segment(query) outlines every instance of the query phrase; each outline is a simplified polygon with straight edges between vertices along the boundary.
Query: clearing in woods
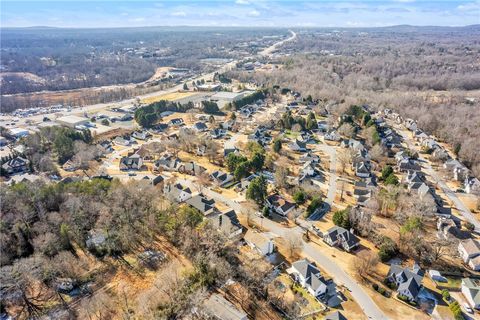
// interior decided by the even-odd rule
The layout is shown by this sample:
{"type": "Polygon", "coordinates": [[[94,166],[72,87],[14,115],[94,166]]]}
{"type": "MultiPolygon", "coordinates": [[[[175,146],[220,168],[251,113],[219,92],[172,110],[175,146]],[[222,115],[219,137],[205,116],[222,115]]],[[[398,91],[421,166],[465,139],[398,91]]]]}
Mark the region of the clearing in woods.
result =
{"type": "Polygon", "coordinates": [[[193,95],[197,94],[197,92],[171,92],[173,93],[169,93],[151,97],[145,98],[141,100],[141,103],[148,104],[162,100],[164,100],[173,101],[192,96],[193,95]]]}

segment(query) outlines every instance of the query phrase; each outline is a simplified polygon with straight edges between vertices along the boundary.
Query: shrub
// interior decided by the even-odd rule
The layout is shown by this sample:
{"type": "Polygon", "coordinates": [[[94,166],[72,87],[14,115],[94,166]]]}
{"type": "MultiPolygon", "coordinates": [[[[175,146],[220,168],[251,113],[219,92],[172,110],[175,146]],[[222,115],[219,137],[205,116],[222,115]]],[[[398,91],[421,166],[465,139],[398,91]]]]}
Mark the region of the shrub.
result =
{"type": "Polygon", "coordinates": [[[293,194],[293,198],[297,205],[298,203],[299,205],[305,203],[307,196],[305,192],[301,188],[300,190],[296,191],[294,195],[293,194]]]}
{"type": "Polygon", "coordinates": [[[351,225],[349,215],[350,209],[349,207],[345,209],[335,212],[332,219],[335,225],[342,227],[346,229],[350,229],[351,225]]]}
{"type": "Polygon", "coordinates": [[[109,122],[107,119],[103,119],[101,122],[102,125],[109,126],[110,123],[109,122]]]}
{"type": "Polygon", "coordinates": [[[387,262],[397,254],[398,249],[395,242],[390,238],[385,236],[384,236],[381,241],[378,254],[379,257],[382,262],[387,262]]]}
{"type": "Polygon", "coordinates": [[[465,228],[470,231],[472,231],[470,232],[474,231],[475,227],[473,223],[469,222],[466,222],[465,224],[465,228]]]}
{"type": "Polygon", "coordinates": [[[374,283],[372,286],[375,291],[378,291],[379,287],[378,284],[374,283]]]}
{"type": "Polygon", "coordinates": [[[448,290],[447,289],[443,289],[442,291],[442,295],[443,299],[448,300],[446,301],[450,300],[450,294],[448,290]]]}

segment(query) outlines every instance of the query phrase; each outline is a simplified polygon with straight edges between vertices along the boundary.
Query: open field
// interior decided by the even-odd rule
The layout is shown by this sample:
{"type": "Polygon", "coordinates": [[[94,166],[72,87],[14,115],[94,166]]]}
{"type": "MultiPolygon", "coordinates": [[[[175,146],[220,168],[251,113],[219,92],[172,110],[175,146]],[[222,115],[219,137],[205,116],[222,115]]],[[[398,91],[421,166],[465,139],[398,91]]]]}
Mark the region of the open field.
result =
{"type": "Polygon", "coordinates": [[[151,97],[145,98],[141,100],[141,103],[148,104],[162,100],[174,101],[188,97],[189,97],[196,94],[195,92],[182,92],[178,91],[180,92],[173,92],[151,97]]]}

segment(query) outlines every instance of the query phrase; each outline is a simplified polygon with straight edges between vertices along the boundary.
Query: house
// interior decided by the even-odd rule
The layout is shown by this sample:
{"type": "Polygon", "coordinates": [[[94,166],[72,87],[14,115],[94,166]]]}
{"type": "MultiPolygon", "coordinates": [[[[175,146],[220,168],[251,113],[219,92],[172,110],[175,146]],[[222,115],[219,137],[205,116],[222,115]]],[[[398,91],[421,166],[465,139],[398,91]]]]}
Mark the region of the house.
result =
{"type": "Polygon", "coordinates": [[[330,314],[325,317],[325,320],[347,320],[347,319],[340,311],[336,311],[330,314]]]}
{"type": "Polygon", "coordinates": [[[247,314],[242,310],[240,310],[227,300],[219,294],[215,293],[209,296],[209,298],[204,301],[203,305],[203,309],[205,310],[209,317],[220,320],[248,320],[247,314]]]}
{"type": "Polygon", "coordinates": [[[102,148],[105,153],[110,153],[114,151],[113,147],[111,142],[107,140],[101,141],[98,145],[102,148]]]}
{"type": "Polygon", "coordinates": [[[476,271],[480,271],[480,243],[476,240],[470,239],[466,239],[468,240],[461,241],[458,246],[458,250],[459,254],[462,259],[472,270],[476,271]]]}
{"type": "Polygon", "coordinates": [[[433,150],[435,151],[432,152],[432,156],[437,159],[448,159],[449,157],[449,156],[448,152],[444,149],[440,147],[437,148],[433,150]]]}
{"type": "Polygon", "coordinates": [[[238,150],[234,143],[231,141],[225,141],[224,146],[224,156],[226,157],[228,154],[238,152],[238,150]]]}
{"type": "Polygon", "coordinates": [[[414,160],[409,159],[407,160],[402,160],[398,162],[397,166],[397,170],[401,172],[416,171],[421,171],[421,166],[417,164],[414,160]]]}
{"type": "Polygon", "coordinates": [[[423,173],[415,171],[408,171],[406,176],[405,177],[404,181],[408,184],[419,183],[423,183],[424,179],[424,177],[423,173]]]}
{"type": "Polygon", "coordinates": [[[168,171],[178,171],[182,163],[180,159],[171,155],[165,154],[167,155],[164,155],[159,159],[154,162],[154,170],[158,171],[160,169],[168,171]]]}
{"type": "Polygon", "coordinates": [[[178,127],[179,126],[185,125],[184,124],[184,122],[182,118],[174,118],[169,121],[170,125],[178,127]]]}
{"type": "Polygon", "coordinates": [[[253,179],[254,179],[259,176],[255,174],[251,174],[251,175],[245,178],[241,179],[240,183],[235,187],[235,189],[237,192],[241,192],[247,189],[253,179]]]}
{"type": "Polygon", "coordinates": [[[319,156],[310,152],[309,152],[302,154],[299,158],[299,162],[302,163],[310,162],[311,163],[316,164],[320,162],[320,160],[319,156]]]}
{"type": "Polygon", "coordinates": [[[2,169],[8,174],[24,173],[28,170],[29,162],[28,160],[21,157],[16,157],[14,158],[9,160],[2,165],[2,169]]]}
{"type": "Polygon", "coordinates": [[[264,256],[273,253],[274,249],[274,244],[271,237],[269,237],[266,233],[262,233],[249,229],[244,236],[245,242],[253,249],[257,250],[260,254],[264,256]]]}
{"type": "Polygon", "coordinates": [[[300,174],[301,176],[305,176],[312,177],[318,174],[315,163],[309,161],[304,163],[300,170],[300,174]]]}
{"type": "Polygon", "coordinates": [[[234,176],[228,173],[225,173],[221,171],[217,170],[218,171],[214,171],[210,176],[215,182],[217,184],[220,186],[224,186],[230,182],[234,180],[234,176]]]}
{"type": "Polygon", "coordinates": [[[448,282],[448,279],[441,275],[442,274],[438,271],[433,269],[430,269],[428,272],[429,277],[433,280],[439,282],[444,282],[444,283],[448,282]]]}
{"type": "Polygon", "coordinates": [[[296,282],[298,282],[302,287],[306,288],[309,293],[316,297],[322,296],[326,293],[328,284],[322,275],[317,267],[307,259],[303,259],[297,261],[293,263],[291,267],[287,272],[293,276],[296,282]]]}
{"type": "Polygon", "coordinates": [[[209,215],[208,218],[209,220],[216,229],[230,239],[235,239],[240,237],[243,231],[243,228],[239,221],[235,211],[233,210],[228,210],[221,213],[209,215]]]}
{"type": "Polygon", "coordinates": [[[190,198],[192,197],[192,191],[187,187],[179,183],[175,183],[177,184],[166,184],[164,187],[164,192],[167,197],[168,198],[173,201],[175,201],[179,203],[185,201],[190,198]]]}
{"type": "Polygon", "coordinates": [[[464,186],[465,192],[469,194],[480,194],[480,180],[475,177],[469,177],[465,179],[464,186]]]}
{"type": "Polygon", "coordinates": [[[79,165],[70,159],[62,165],[62,169],[68,172],[72,172],[77,170],[79,167],[79,165]]]}
{"type": "Polygon", "coordinates": [[[277,213],[281,215],[286,216],[295,208],[295,204],[287,201],[279,195],[277,194],[273,194],[269,196],[268,196],[266,200],[266,205],[277,213]]]}
{"type": "Polygon", "coordinates": [[[439,217],[437,221],[437,231],[438,229],[437,237],[442,238],[447,240],[452,238],[458,238],[460,237],[462,232],[457,224],[452,218],[439,217]]]}
{"type": "Polygon", "coordinates": [[[366,162],[360,162],[355,165],[355,172],[356,176],[363,178],[368,178],[370,175],[370,171],[366,162]]]}
{"type": "Polygon", "coordinates": [[[452,173],[455,180],[458,181],[463,181],[468,177],[469,171],[464,165],[457,160],[455,159],[449,159],[444,163],[443,167],[452,173]]]}
{"type": "Polygon", "coordinates": [[[295,141],[294,141],[289,144],[288,145],[291,150],[297,152],[306,152],[307,150],[306,146],[306,142],[295,139],[295,141]]]}
{"type": "Polygon", "coordinates": [[[221,128],[224,130],[232,130],[233,126],[235,125],[235,121],[233,120],[227,120],[229,121],[225,121],[220,124],[221,128]]]}
{"type": "Polygon", "coordinates": [[[206,196],[201,193],[200,194],[193,196],[188,199],[185,200],[186,203],[196,209],[200,211],[205,216],[213,213],[216,211],[215,204],[215,200],[211,198],[207,198],[206,196]]]}
{"type": "Polygon", "coordinates": [[[219,139],[225,136],[226,135],[226,131],[224,129],[218,128],[216,128],[210,131],[210,136],[214,139],[219,139]]]}
{"type": "Polygon", "coordinates": [[[197,176],[201,174],[206,171],[206,168],[197,164],[196,162],[191,161],[189,162],[185,162],[179,165],[178,170],[181,173],[189,174],[190,175],[197,176]]]}
{"type": "Polygon", "coordinates": [[[123,157],[121,159],[119,165],[119,169],[123,171],[124,170],[139,170],[142,168],[143,164],[143,159],[140,155],[136,154],[132,154],[134,155],[123,157]]]}
{"type": "Polygon", "coordinates": [[[398,294],[403,296],[412,301],[416,300],[420,291],[422,287],[423,273],[419,266],[416,263],[411,269],[407,268],[403,268],[399,265],[395,264],[392,264],[388,272],[387,276],[387,280],[396,284],[398,294]]]}
{"type": "Polygon", "coordinates": [[[193,125],[193,129],[197,132],[203,132],[207,130],[208,129],[207,125],[203,122],[197,122],[193,125]]]}
{"type": "Polygon", "coordinates": [[[340,141],[341,139],[340,133],[339,135],[337,131],[332,131],[324,135],[324,139],[330,141],[340,141]]]}
{"type": "Polygon", "coordinates": [[[325,233],[323,237],[324,242],[325,242],[331,246],[337,246],[342,248],[346,251],[349,252],[353,250],[358,247],[360,242],[358,238],[354,234],[347,230],[343,228],[338,226],[334,226],[325,233]]]}
{"type": "Polygon", "coordinates": [[[480,281],[477,279],[467,278],[463,278],[461,284],[461,291],[471,307],[475,309],[480,310],[480,281]]]}
{"type": "Polygon", "coordinates": [[[120,137],[116,137],[113,141],[113,142],[115,145],[124,146],[129,146],[131,142],[130,140],[123,138],[125,137],[118,136],[120,137]]]}
{"type": "Polygon", "coordinates": [[[144,130],[145,131],[135,131],[132,135],[133,138],[140,140],[146,140],[151,137],[151,134],[149,132],[144,130]]]}

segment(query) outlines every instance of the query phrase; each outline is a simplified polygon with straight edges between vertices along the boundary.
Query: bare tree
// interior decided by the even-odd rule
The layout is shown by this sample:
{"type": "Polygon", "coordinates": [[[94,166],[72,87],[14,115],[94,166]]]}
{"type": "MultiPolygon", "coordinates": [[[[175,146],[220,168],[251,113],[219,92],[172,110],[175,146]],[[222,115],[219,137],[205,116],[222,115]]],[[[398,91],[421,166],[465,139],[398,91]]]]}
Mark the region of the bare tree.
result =
{"type": "Polygon", "coordinates": [[[352,138],[353,137],[355,133],[355,129],[352,125],[348,123],[343,123],[338,129],[338,133],[348,138],[352,138]]]}
{"type": "Polygon", "coordinates": [[[374,272],[377,265],[379,261],[378,255],[371,251],[365,251],[358,254],[356,260],[355,265],[355,269],[357,273],[357,275],[361,277],[362,279],[366,278],[366,276],[370,275],[374,272]]]}
{"type": "Polygon", "coordinates": [[[303,247],[303,242],[301,236],[296,233],[293,231],[287,231],[284,236],[284,240],[285,240],[288,253],[289,257],[293,258],[297,257],[300,253],[303,247]]]}

